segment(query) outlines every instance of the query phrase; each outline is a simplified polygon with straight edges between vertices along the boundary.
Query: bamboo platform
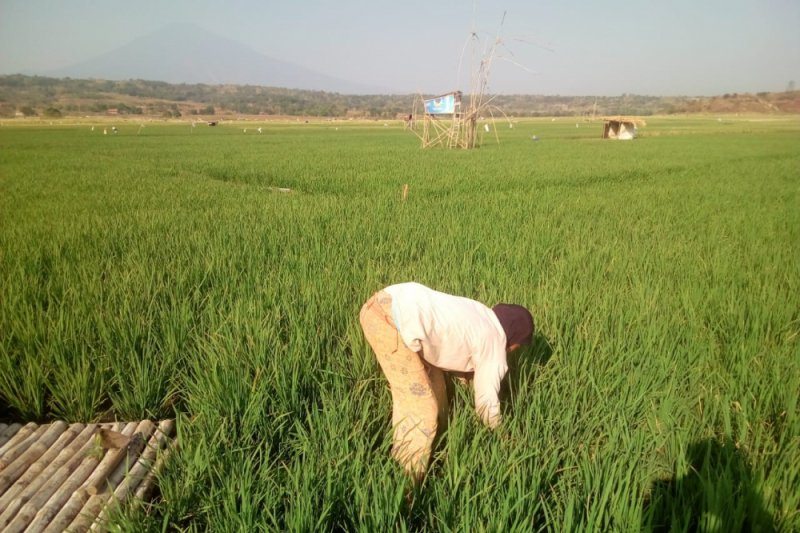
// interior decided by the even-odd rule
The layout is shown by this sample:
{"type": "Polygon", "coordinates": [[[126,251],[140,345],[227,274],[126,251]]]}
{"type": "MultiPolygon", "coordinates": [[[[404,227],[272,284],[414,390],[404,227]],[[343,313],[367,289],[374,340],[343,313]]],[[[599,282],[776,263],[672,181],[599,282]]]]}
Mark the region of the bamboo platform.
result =
{"type": "Polygon", "coordinates": [[[112,504],[132,498],[144,500],[151,496],[157,471],[167,454],[175,429],[174,419],[156,423],[146,420],[141,422],[94,424],[69,424],[60,421],[45,425],[29,424],[0,424],[0,532],[47,532],[107,530],[105,515],[112,504]]]}

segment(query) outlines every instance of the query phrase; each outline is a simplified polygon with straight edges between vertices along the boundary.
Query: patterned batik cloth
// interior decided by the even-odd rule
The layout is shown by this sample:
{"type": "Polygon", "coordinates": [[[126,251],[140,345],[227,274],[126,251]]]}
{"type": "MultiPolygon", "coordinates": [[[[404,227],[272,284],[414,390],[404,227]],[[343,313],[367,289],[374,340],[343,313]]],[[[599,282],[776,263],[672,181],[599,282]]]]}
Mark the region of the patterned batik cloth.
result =
{"type": "Polygon", "coordinates": [[[389,383],[393,402],[393,412],[392,421],[394,429],[392,455],[417,482],[423,477],[427,468],[437,430],[446,423],[448,401],[444,374],[442,370],[426,363],[419,355],[404,344],[394,324],[391,311],[391,295],[381,291],[371,297],[363,306],[360,313],[360,322],[366,338],[376,355],[379,364],[389,383]]]}

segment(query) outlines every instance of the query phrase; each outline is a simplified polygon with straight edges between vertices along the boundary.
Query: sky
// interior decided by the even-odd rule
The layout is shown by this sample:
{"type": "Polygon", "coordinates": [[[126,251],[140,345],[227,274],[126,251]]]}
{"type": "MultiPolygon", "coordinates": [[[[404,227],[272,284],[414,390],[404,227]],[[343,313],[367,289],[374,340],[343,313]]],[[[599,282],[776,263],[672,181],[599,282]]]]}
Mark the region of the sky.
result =
{"type": "Polygon", "coordinates": [[[784,91],[793,80],[800,88],[800,0],[640,0],[636,1],[428,0],[231,0],[227,1],[193,0],[0,0],[0,73],[46,73],[105,53],[173,23],[191,23],[239,42],[260,53],[343,79],[392,89],[398,93],[436,93],[459,89],[467,91],[479,59],[491,57],[489,93],[614,96],[623,94],[708,96],[739,92],[784,91]]]}

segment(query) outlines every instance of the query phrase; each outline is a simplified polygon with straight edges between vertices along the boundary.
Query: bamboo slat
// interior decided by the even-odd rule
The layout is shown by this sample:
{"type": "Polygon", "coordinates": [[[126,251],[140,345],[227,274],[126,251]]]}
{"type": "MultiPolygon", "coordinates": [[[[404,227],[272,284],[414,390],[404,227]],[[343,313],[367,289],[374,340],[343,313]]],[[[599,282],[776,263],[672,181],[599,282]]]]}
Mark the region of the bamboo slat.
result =
{"type": "Polygon", "coordinates": [[[14,483],[4,494],[0,491],[0,509],[5,509],[7,504],[22,491],[46,468],[51,464],[55,458],[85,427],[83,424],[72,424],[44,454],[18,479],[14,483]]]}
{"type": "Polygon", "coordinates": [[[11,438],[21,426],[20,424],[12,424],[11,426],[7,426],[0,434],[0,448],[1,450],[4,446],[11,438]]]}
{"type": "MultiPolygon", "coordinates": [[[[12,424],[8,426],[2,436],[3,441],[0,444],[0,455],[3,455],[3,452],[8,448],[12,446],[11,440],[17,438],[19,432],[26,428],[28,426],[36,427],[36,425],[32,422],[24,426],[21,424],[12,424]]],[[[30,435],[30,431],[26,430],[27,433],[24,433],[23,436],[30,435]]]]}
{"type": "Polygon", "coordinates": [[[23,426],[19,423],[11,423],[13,424],[6,425],[2,432],[1,431],[0,436],[6,437],[10,438],[14,434],[23,426]]]}
{"type": "MultiPolygon", "coordinates": [[[[131,440],[126,447],[119,450],[120,458],[116,466],[111,469],[102,481],[102,485],[93,485],[88,487],[88,491],[92,496],[80,516],[94,516],[93,524],[97,524],[101,519],[105,520],[105,510],[111,502],[114,493],[119,483],[123,480],[130,469],[136,462],[137,458],[146,444],[148,438],[155,428],[154,424],[148,420],[144,420],[135,429],[133,435],[138,437],[131,440]],[[95,496],[98,496],[103,503],[97,511],[95,496]]],[[[83,524],[82,517],[77,523],[83,524]]],[[[91,521],[89,525],[93,525],[91,521]]]]}
{"type": "Polygon", "coordinates": [[[25,504],[38,489],[42,485],[54,475],[57,470],[69,460],[78,450],[94,429],[91,425],[85,427],[83,430],[70,444],[60,451],[51,463],[45,467],[41,473],[25,487],[19,491],[9,491],[0,498],[0,530],[8,523],[20,507],[25,504]]]}
{"type": "Polygon", "coordinates": [[[155,429],[155,425],[151,421],[147,420],[141,423],[135,430],[134,435],[139,435],[139,438],[133,440],[129,443],[121,460],[115,469],[108,475],[106,487],[109,490],[103,491],[112,493],[130,470],[135,464],[146,445],[148,440],[155,429]]]}
{"type": "Polygon", "coordinates": [[[26,424],[0,424],[0,437],[7,438],[2,445],[0,456],[0,531],[7,533],[99,529],[108,529],[107,510],[118,502],[149,495],[156,477],[154,470],[162,464],[170,449],[168,445],[175,428],[174,420],[162,421],[156,426],[151,420],[130,423],[76,424],[57,422],[48,425],[26,424]]]}
{"type": "MultiPolygon", "coordinates": [[[[96,447],[95,436],[100,426],[94,425],[88,435],[84,437],[86,441],[84,445],[85,453],[80,455],[81,461],[68,477],[37,512],[26,531],[39,531],[46,527],[50,521],[55,519],[65,509],[64,502],[72,497],[79,498],[84,490],[78,490],[87,478],[96,468],[101,461],[102,457],[96,453],[96,447]]],[[[66,522],[67,525],[80,509],[85,501],[85,498],[77,507],[66,522]]],[[[106,429],[120,430],[124,428],[124,423],[118,423],[106,429]]]]}
{"type": "Polygon", "coordinates": [[[8,450],[29,436],[36,428],[37,424],[31,422],[22,427],[18,427],[17,430],[12,433],[7,429],[9,440],[0,446],[0,457],[8,450]]]}
{"type": "Polygon", "coordinates": [[[32,464],[36,460],[47,451],[50,447],[67,428],[67,423],[58,421],[48,426],[40,426],[45,429],[40,438],[25,450],[18,457],[8,464],[4,469],[0,470],[0,494],[4,493],[32,464]]]}
{"type": "MultiPolygon", "coordinates": [[[[119,450],[110,450],[101,457],[91,454],[71,477],[72,481],[64,484],[59,492],[53,495],[45,506],[35,518],[27,531],[39,531],[58,532],[65,531],[86,506],[91,496],[87,490],[89,486],[102,482],[103,473],[115,459],[111,455],[119,450]],[[58,503],[63,500],[67,501],[58,510],[58,503]]],[[[137,424],[133,422],[128,424],[117,423],[112,425],[104,424],[100,427],[129,436],[133,434],[137,424]]]]}
{"type": "MultiPolygon", "coordinates": [[[[19,498],[21,505],[14,518],[6,527],[5,533],[14,533],[23,531],[33,519],[38,511],[69,476],[91,449],[93,445],[92,438],[81,439],[83,446],[74,453],[67,457],[66,461],[50,476],[37,486],[34,493],[29,486],[23,502],[23,498],[19,498]]],[[[0,527],[4,527],[2,521],[0,521],[0,527]]]]}
{"type": "MultiPolygon", "coordinates": [[[[109,475],[117,466],[122,459],[128,453],[124,447],[120,449],[112,449],[107,452],[98,466],[92,474],[86,484],[86,488],[90,495],[93,495],[103,491],[106,482],[109,475]]],[[[130,437],[134,434],[138,424],[135,422],[130,422],[120,432],[124,435],[130,437]]]]}
{"type": "MultiPolygon", "coordinates": [[[[30,433],[26,434],[24,438],[16,438],[9,442],[0,456],[0,472],[21,454],[47,429],[46,426],[36,426],[30,433]]],[[[23,432],[21,429],[17,435],[23,432]]]]}
{"type": "Polygon", "coordinates": [[[151,427],[152,435],[135,463],[116,487],[113,493],[113,499],[110,500],[108,505],[103,508],[90,529],[94,530],[103,529],[108,507],[115,501],[123,502],[130,496],[153,469],[158,451],[168,442],[169,436],[174,425],[174,420],[162,421],[157,428],[151,427]]]}
{"type": "Polygon", "coordinates": [[[96,494],[91,496],[81,511],[67,527],[66,530],[73,532],[83,532],[88,530],[98,515],[102,510],[106,503],[107,495],[101,494],[96,494]]]}
{"type": "MultiPolygon", "coordinates": [[[[172,450],[172,447],[168,447],[158,456],[155,463],[136,489],[134,496],[137,500],[145,500],[149,498],[155,483],[155,479],[156,473],[160,471],[164,462],[172,450]]],[[[171,436],[175,431],[175,420],[165,420],[159,426],[159,431],[166,436],[171,436]]]]}
{"type": "Polygon", "coordinates": [[[115,496],[123,502],[128,496],[130,492],[135,491],[150,472],[153,472],[153,468],[160,450],[166,446],[174,427],[174,420],[168,420],[161,422],[154,432],[145,450],[142,454],[134,467],[124,481],[115,492],[115,496]]]}

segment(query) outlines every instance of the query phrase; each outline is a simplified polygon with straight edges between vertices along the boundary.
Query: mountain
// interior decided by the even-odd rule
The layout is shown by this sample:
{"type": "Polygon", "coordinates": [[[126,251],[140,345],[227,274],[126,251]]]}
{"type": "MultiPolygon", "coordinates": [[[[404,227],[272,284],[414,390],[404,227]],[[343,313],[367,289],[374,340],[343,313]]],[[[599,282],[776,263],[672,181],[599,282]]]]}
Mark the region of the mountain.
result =
{"type": "Polygon", "coordinates": [[[63,68],[43,73],[55,77],[90,78],[114,80],[139,79],[163,81],[170,83],[194,83],[255,85],[356,94],[372,94],[390,92],[384,88],[371,86],[337,78],[261,54],[242,44],[191,24],[173,24],[146,36],[141,37],[106,54],[63,68]]]}

